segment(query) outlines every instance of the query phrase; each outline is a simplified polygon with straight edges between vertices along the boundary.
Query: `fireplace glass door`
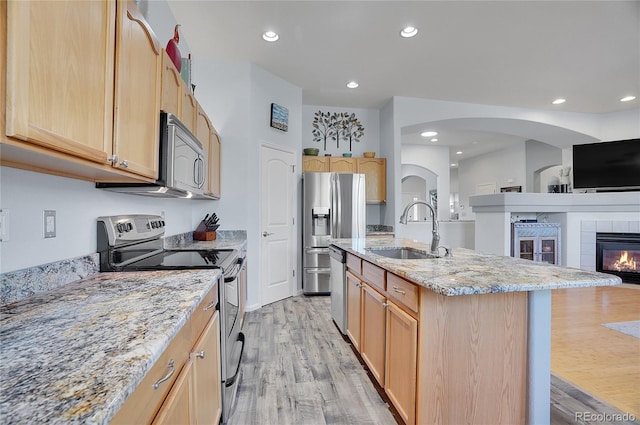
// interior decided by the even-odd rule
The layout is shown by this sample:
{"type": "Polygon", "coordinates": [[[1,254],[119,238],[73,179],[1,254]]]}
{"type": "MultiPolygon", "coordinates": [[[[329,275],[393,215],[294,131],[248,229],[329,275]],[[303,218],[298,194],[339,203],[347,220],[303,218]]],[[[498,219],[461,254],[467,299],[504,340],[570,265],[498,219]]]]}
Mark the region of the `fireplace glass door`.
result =
{"type": "Polygon", "coordinates": [[[602,272],[615,274],[622,278],[623,282],[636,283],[640,283],[640,235],[633,234],[598,233],[596,236],[596,270],[602,272]]]}

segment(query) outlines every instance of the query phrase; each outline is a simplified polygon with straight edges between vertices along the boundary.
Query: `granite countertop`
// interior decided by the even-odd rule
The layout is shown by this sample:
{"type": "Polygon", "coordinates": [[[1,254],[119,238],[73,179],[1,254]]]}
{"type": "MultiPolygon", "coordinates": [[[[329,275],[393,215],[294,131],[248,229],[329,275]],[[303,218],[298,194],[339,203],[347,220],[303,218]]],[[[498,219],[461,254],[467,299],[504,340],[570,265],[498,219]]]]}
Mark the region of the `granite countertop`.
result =
{"type": "Polygon", "coordinates": [[[134,390],[219,277],[220,271],[216,269],[205,270],[99,273],[46,292],[0,307],[0,423],[16,423],[107,424],[134,390]]]}
{"type": "Polygon", "coordinates": [[[564,288],[617,285],[622,282],[617,276],[520,259],[480,253],[465,248],[456,248],[452,250],[453,256],[427,259],[394,259],[375,254],[375,249],[402,247],[410,247],[428,252],[431,248],[425,244],[408,239],[390,238],[362,238],[358,239],[332,239],[331,243],[348,251],[401,277],[446,296],[555,289],[564,288]]]}
{"type": "Polygon", "coordinates": [[[200,250],[223,249],[233,249],[241,251],[246,249],[247,243],[245,231],[231,231],[223,230],[217,232],[218,236],[216,240],[208,241],[200,241],[190,239],[184,240],[186,239],[165,238],[165,249],[176,250],[200,250]]]}

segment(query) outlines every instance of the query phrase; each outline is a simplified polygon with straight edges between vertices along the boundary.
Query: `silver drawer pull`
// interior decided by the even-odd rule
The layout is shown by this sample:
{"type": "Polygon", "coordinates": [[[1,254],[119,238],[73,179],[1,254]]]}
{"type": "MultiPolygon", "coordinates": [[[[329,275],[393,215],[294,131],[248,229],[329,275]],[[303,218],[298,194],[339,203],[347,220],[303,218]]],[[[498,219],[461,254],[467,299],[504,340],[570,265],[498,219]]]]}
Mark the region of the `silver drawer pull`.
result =
{"type": "Polygon", "coordinates": [[[394,286],[393,289],[394,291],[403,295],[407,294],[406,293],[405,291],[399,289],[398,287],[394,286]]]}
{"type": "Polygon", "coordinates": [[[207,311],[215,307],[216,303],[215,300],[213,301],[207,306],[203,308],[203,311],[207,311]]]}
{"type": "Polygon", "coordinates": [[[205,357],[205,351],[203,350],[204,351],[196,352],[195,355],[197,358],[201,358],[204,359],[205,357]]]}
{"type": "Polygon", "coordinates": [[[172,374],[173,375],[175,371],[174,359],[171,359],[166,367],[170,369],[170,372],[162,378],[155,383],[153,384],[154,389],[158,389],[160,385],[161,384],[171,378],[172,374]]]}

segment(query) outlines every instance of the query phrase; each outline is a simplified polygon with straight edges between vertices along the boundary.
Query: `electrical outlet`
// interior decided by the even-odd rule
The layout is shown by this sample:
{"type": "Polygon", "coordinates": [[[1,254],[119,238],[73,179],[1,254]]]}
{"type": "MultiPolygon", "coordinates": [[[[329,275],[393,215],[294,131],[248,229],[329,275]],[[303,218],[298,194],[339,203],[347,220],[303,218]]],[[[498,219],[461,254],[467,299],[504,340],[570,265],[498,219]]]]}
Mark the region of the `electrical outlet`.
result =
{"type": "Polygon", "coordinates": [[[8,209],[0,209],[0,241],[9,241],[10,237],[10,217],[8,209]]]}
{"type": "Polygon", "coordinates": [[[43,215],[43,228],[44,238],[52,238],[56,237],[56,210],[44,210],[43,215]]]}

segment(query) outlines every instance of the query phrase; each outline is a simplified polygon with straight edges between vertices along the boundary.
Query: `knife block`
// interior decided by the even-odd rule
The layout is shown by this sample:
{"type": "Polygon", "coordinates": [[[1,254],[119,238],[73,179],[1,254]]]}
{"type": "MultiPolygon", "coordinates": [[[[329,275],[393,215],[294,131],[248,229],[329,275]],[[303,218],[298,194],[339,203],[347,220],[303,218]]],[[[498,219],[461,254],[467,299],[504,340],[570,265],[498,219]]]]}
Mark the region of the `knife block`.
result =
{"type": "Polygon", "coordinates": [[[193,233],[193,239],[200,241],[209,241],[216,240],[217,234],[216,236],[216,231],[207,231],[204,221],[202,221],[193,233]]]}

